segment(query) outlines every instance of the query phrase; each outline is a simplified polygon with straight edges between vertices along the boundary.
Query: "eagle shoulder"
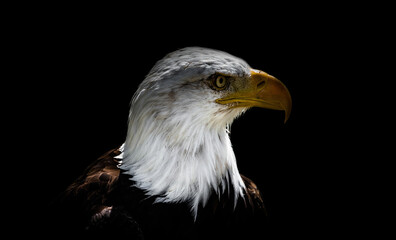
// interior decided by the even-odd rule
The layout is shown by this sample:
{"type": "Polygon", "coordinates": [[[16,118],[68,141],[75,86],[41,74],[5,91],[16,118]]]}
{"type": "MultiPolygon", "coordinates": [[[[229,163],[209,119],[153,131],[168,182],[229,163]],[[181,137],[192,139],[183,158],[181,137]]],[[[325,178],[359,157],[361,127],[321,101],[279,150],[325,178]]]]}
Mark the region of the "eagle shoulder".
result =
{"type": "Polygon", "coordinates": [[[118,179],[120,174],[120,169],[116,166],[120,163],[114,157],[122,153],[117,149],[113,149],[104,154],[91,164],[87,168],[82,175],[78,178],[66,189],[65,193],[66,195],[85,202],[87,208],[86,210],[88,214],[92,216],[97,213],[101,212],[105,207],[109,207],[106,202],[108,196],[118,179]]]}
{"type": "Polygon", "coordinates": [[[114,149],[107,152],[89,165],[85,170],[62,194],[59,201],[59,206],[65,219],[70,219],[70,224],[79,225],[75,227],[87,228],[91,225],[94,225],[103,222],[103,219],[109,218],[112,213],[113,209],[112,203],[109,200],[112,191],[115,187],[120,175],[120,170],[117,165],[120,163],[115,157],[122,152],[118,149],[114,149]],[[73,219],[80,219],[79,223],[73,223],[73,219]]]}
{"type": "Polygon", "coordinates": [[[120,162],[116,157],[122,153],[119,149],[114,149],[107,152],[90,164],[82,174],[51,204],[48,216],[49,221],[48,224],[54,233],[62,233],[69,237],[79,236],[94,237],[97,239],[108,239],[114,235],[131,237],[132,236],[136,239],[142,239],[142,232],[140,226],[125,208],[114,203],[114,193],[119,186],[121,172],[118,166],[120,162]]]}
{"type": "Polygon", "coordinates": [[[245,202],[246,206],[248,203],[249,205],[253,211],[258,211],[263,213],[267,216],[267,213],[262,196],[257,186],[252,180],[245,176],[241,174],[240,174],[246,188],[245,191],[245,195],[247,199],[247,203],[245,202]]]}

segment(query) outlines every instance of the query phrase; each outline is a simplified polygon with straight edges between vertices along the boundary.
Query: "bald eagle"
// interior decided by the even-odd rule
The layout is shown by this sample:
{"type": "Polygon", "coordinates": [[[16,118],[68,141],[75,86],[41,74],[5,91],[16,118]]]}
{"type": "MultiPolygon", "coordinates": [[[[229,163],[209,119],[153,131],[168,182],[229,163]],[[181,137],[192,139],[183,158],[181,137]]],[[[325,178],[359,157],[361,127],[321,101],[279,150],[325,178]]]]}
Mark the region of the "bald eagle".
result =
{"type": "Polygon", "coordinates": [[[256,185],[248,178],[240,174],[229,136],[229,129],[234,119],[252,107],[259,107],[285,111],[285,122],[291,113],[291,97],[287,88],[276,78],[262,71],[253,69],[243,60],[225,52],[199,47],[188,47],[172,52],[156,63],[136,91],[131,100],[126,140],[119,148],[111,150],[92,163],[79,178],[67,188],[61,197],[57,209],[52,212],[61,220],[52,220],[58,233],[75,236],[89,236],[104,237],[125,236],[131,239],[191,239],[212,236],[232,238],[240,234],[257,236],[255,229],[264,229],[266,222],[266,212],[261,195],[256,185]]]}

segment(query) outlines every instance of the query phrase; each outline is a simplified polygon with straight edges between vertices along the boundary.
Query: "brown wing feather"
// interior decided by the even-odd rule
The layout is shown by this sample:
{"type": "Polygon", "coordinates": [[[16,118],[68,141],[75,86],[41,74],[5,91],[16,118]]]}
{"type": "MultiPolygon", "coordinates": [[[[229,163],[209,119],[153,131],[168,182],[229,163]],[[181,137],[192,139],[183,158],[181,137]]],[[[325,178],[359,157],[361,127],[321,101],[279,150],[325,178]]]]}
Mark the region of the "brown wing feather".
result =
{"type": "Polygon", "coordinates": [[[256,210],[261,211],[267,215],[266,209],[260,192],[257,186],[252,180],[241,174],[242,180],[243,180],[246,187],[246,196],[249,204],[253,210],[258,211],[256,210]]]}
{"type": "Polygon", "coordinates": [[[92,216],[111,206],[106,203],[109,194],[119,177],[120,170],[117,166],[119,163],[114,157],[122,153],[117,149],[113,149],[103,155],[90,165],[80,177],[66,189],[66,195],[74,198],[81,202],[87,216],[92,216]]]}
{"type": "Polygon", "coordinates": [[[120,170],[117,165],[121,163],[115,157],[121,153],[118,149],[114,149],[107,152],[90,165],[80,177],[69,186],[59,199],[59,204],[55,207],[50,215],[51,223],[49,224],[55,232],[65,234],[70,237],[81,236],[86,236],[90,239],[108,239],[122,236],[131,239],[142,239],[142,232],[140,226],[126,209],[127,208],[114,201],[124,197],[117,195],[117,190],[120,191],[120,170]]]}

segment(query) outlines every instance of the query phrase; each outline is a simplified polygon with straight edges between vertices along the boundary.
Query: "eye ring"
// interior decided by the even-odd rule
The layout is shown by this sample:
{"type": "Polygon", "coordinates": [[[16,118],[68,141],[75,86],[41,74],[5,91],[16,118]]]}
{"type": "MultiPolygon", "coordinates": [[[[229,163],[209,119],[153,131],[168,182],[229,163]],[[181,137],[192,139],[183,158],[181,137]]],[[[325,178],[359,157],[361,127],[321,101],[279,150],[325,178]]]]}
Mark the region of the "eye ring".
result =
{"type": "Polygon", "coordinates": [[[215,86],[218,88],[223,88],[226,84],[227,81],[225,77],[220,75],[216,77],[215,82],[215,86]]]}
{"type": "Polygon", "coordinates": [[[213,89],[216,90],[223,90],[227,88],[229,84],[229,78],[225,76],[215,74],[217,75],[213,76],[211,83],[213,89]]]}

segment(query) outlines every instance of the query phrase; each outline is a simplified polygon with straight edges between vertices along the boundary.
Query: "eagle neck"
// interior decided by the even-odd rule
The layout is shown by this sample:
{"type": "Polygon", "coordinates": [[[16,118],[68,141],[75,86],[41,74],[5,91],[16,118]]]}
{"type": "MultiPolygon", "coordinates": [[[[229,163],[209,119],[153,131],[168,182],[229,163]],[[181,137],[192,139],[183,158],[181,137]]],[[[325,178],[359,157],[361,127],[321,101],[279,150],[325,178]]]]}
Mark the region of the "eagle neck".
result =
{"type": "Polygon", "coordinates": [[[127,138],[124,145],[121,169],[126,173],[130,175],[135,187],[142,189],[147,195],[156,197],[156,202],[174,203],[187,202],[191,208],[192,215],[196,218],[199,206],[204,206],[212,193],[220,195],[228,188],[233,188],[235,204],[239,196],[243,196],[244,183],[238,171],[235,157],[229,137],[227,125],[203,124],[202,120],[181,122],[166,118],[160,118],[155,114],[149,114],[144,120],[138,116],[130,116],[127,138]]]}

